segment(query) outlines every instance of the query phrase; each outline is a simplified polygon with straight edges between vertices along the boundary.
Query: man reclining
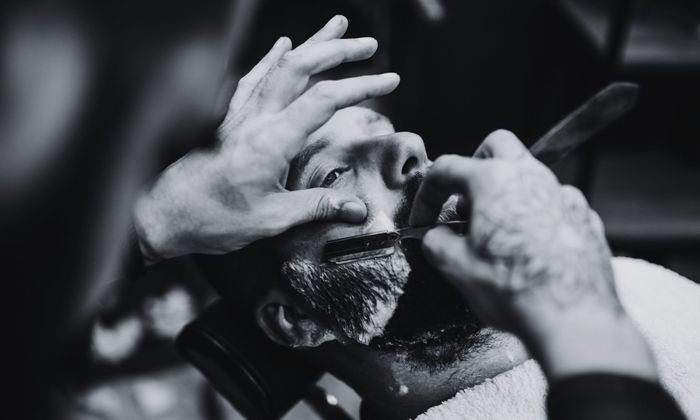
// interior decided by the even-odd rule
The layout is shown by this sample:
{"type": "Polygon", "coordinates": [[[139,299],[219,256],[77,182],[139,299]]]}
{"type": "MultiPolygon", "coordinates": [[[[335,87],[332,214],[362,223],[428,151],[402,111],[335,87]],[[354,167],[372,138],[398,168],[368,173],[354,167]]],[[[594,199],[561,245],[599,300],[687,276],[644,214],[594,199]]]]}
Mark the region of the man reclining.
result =
{"type": "MultiPolygon", "coordinates": [[[[525,305],[514,309],[506,288],[497,304],[482,305],[466,284],[480,284],[499,289],[498,280],[519,281],[521,288],[534,282],[571,295],[582,284],[603,297],[603,304],[584,314],[602,328],[589,331],[577,324],[561,329],[560,316],[580,301],[572,300],[528,324],[541,330],[559,323],[560,354],[572,353],[564,372],[590,372],[598,366],[618,374],[633,371],[658,391],[653,357],[637,330],[645,331],[660,365],[660,378],[689,414],[697,413],[697,360],[697,332],[697,308],[686,310],[697,297],[698,287],[646,268],[645,274],[664,285],[628,283],[621,274],[614,279],[601,225],[577,190],[561,186],[548,170],[534,160],[512,134],[500,131],[489,137],[478,154],[492,159],[440,158],[431,168],[421,138],[411,133],[395,133],[387,118],[362,108],[340,109],[391,92],[399,83],[398,75],[388,74],[322,82],[307,90],[308,78],[343,62],[369,58],[377,48],[372,39],[340,39],[347,26],[336,18],[305,43],[290,51],[289,40],[281,39],[265,58],[240,82],[220,131],[222,143],[215,151],[192,153],[169,168],[135,209],[135,226],[148,261],[194,253],[226,253],[254,243],[264,252],[246,260],[258,274],[230,270],[225,274],[236,301],[254,312],[261,330],[280,345],[303,349],[309,360],[351,385],[363,398],[367,411],[380,418],[413,417],[459,393],[459,402],[436,407],[470,418],[542,418],[545,382],[518,339],[502,331],[519,332],[492,313],[526,312],[547,306],[525,305]],[[392,256],[335,266],[321,261],[321,248],[328,239],[404,226],[418,221],[425,224],[469,214],[454,199],[440,211],[448,197],[439,177],[450,186],[450,172],[481,179],[481,197],[491,200],[472,215],[469,239],[495,257],[494,271],[481,270],[481,281],[474,281],[482,268],[464,241],[433,228],[422,243],[442,273],[425,263],[420,244],[407,241],[392,256]],[[503,260],[517,246],[526,251],[531,240],[549,249],[526,262],[503,260]],[[575,234],[547,244],[547,237],[563,218],[575,234]],[[550,252],[558,246],[593,249],[593,260],[571,258],[583,252],[550,252]],[[613,281],[638,327],[633,327],[620,308],[613,281]],[[530,182],[532,168],[547,182],[530,182]],[[590,355],[605,356],[579,369],[590,355]],[[520,265],[531,270],[508,277],[520,265]],[[620,319],[625,324],[622,330],[609,329],[620,319]],[[505,217],[516,218],[515,223],[494,223],[505,217]],[[548,276],[537,276],[542,269],[557,271],[548,276]],[[502,329],[486,328],[481,319],[502,329]],[[314,220],[326,223],[299,225],[314,220]],[[650,305],[642,297],[654,296],[650,305]]],[[[562,368],[542,363],[550,382],[562,368]]],[[[445,411],[437,411],[437,419],[450,415],[445,411]]],[[[638,281],[645,273],[633,273],[638,281]]],[[[675,402],[665,406],[674,412],[675,402]]]]}
{"type": "MultiPolygon", "coordinates": [[[[329,240],[352,235],[407,227],[414,199],[430,163],[421,137],[410,133],[396,133],[388,118],[368,109],[355,107],[338,111],[332,119],[309,137],[306,147],[293,159],[287,182],[288,189],[331,188],[355,194],[366,203],[368,215],[364,224],[323,223],[299,226],[263,244],[266,257],[265,264],[254,277],[234,280],[243,289],[251,289],[246,298],[253,303],[259,325],[270,339],[283,346],[304,348],[309,360],[349,384],[363,398],[364,410],[380,418],[411,418],[427,411],[426,417],[509,418],[545,418],[544,403],[546,383],[539,368],[516,337],[483,325],[460,294],[422,258],[421,245],[409,240],[391,256],[337,265],[322,261],[322,246],[329,240]]],[[[700,297],[700,288],[685,279],[641,262],[617,260],[616,285],[623,304],[650,344],[659,365],[661,381],[692,419],[700,415],[697,391],[700,380],[700,340],[693,328],[700,320],[698,309],[690,304],[689,296],[700,297]]],[[[439,216],[441,222],[457,218],[457,202],[450,199],[439,216]]],[[[500,131],[491,135],[485,143],[513,135],[500,131]]],[[[631,357],[620,350],[620,357],[631,357]]]]}

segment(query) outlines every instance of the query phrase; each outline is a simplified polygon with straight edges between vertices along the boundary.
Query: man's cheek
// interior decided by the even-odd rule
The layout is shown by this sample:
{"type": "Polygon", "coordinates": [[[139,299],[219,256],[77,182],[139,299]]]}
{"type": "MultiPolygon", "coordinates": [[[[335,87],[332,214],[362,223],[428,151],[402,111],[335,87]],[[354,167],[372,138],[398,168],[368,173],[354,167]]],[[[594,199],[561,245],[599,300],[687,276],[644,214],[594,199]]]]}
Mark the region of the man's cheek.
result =
{"type": "Polygon", "coordinates": [[[307,224],[293,228],[279,236],[276,241],[276,250],[283,261],[293,259],[300,259],[315,262],[320,261],[322,257],[322,246],[325,241],[324,239],[328,234],[329,227],[321,223],[307,224]]]}

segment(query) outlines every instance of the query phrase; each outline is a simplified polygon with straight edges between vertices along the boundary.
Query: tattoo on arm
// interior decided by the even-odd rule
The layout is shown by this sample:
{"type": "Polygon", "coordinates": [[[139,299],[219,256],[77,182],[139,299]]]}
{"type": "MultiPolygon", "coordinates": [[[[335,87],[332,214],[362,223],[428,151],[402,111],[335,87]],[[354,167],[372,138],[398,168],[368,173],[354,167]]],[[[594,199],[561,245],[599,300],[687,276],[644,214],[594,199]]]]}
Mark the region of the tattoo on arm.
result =
{"type": "Polygon", "coordinates": [[[601,299],[617,303],[610,260],[611,254],[604,237],[604,233],[582,194],[573,187],[561,187],[554,176],[543,167],[524,165],[523,169],[489,193],[486,200],[475,204],[472,215],[473,220],[470,240],[474,241],[478,254],[494,263],[496,276],[502,288],[515,294],[548,293],[561,308],[581,299],[601,299]]]}

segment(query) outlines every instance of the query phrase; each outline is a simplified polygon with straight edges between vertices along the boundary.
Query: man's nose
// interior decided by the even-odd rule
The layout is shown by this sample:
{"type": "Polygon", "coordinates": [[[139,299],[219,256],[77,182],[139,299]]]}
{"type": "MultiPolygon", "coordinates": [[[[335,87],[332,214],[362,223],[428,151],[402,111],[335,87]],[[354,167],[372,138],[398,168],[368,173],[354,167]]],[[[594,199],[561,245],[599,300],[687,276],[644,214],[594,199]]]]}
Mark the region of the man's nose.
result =
{"type": "Polygon", "coordinates": [[[428,161],[424,144],[421,137],[412,133],[405,132],[391,135],[385,141],[382,156],[382,172],[385,182],[389,188],[403,188],[407,181],[413,177],[418,172],[423,171],[428,161]]]}

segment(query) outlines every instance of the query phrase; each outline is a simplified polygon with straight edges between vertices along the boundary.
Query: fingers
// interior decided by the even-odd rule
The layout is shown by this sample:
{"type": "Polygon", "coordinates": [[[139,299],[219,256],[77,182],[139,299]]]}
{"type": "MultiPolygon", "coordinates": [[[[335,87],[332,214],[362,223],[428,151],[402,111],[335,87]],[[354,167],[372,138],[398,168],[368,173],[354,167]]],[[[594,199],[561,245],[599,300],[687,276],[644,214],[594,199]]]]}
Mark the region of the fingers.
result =
{"type": "Polygon", "coordinates": [[[444,226],[438,226],[427,233],[423,239],[423,251],[426,258],[433,265],[456,287],[466,296],[470,281],[477,279],[488,279],[490,275],[490,266],[481,260],[473,251],[465,237],[459,236],[444,226]]]}
{"type": "Polygon", "coordinates": [[[332,18],[317,32],[296,49],[303,48],[314,43],[342,37],[348,29],[348,19],[341,15],[337,15],[332,18]]]}
{"type": "Polygon", "coordinates": [[[277,112],[284,108],[297,98],[306,88],[310,77],[318,73],[335,67],[345,62],[352,62],[366,59],[372,56],[377,50],[377,41],[373,38],[358,38],[354,39],[335,39],[311,44],[304,48],[289,52],[279,61],[278,66],[268,80],[265,87],[261,92],[262,100],[261,109],[268,112],[277,112]]]}
{"type": "Polygon", "coordinates": [[[350,62],[362,60],[369,58],[376,52],[378,45],[376,39],[369,37],[362,38],[342,39],[334,39],[323,42],[314,43],[301,50],[296,50],[289,53],[285,56],[285,62],[280,65],[289,67],[291,71],[298,72],[305,76],[310,76],[337,66],[345,62],[350,62]]]}
{"type": "Polygon", "coordinates": [[[277,193],[275,199],[284,204],[278,207],[283,212],[277,216],[281,223],[280,232],[288,229],[294,226],[314,221],[333,221],[355,223],[359,223],[365,220],[367,213],[366,205],[358,198],[353,195],[329,189],[317,188],[289,192],[277,193]]]}
{"type": "Polygon", "coordinates": [[[229,114],[237,114],[252,97],[256,99],[251,105],[251,109],[256,112],[278,112],[299,96],[306,88],[311,76],[344,63],[366,59],[372,56],[377,51],[377,41],[372,38],[339,39],[347,29],[347,19],[337,15],[305,43],[290,52],[291,42],[287,37],[280,38],[267,55],[245,76],[240,81],[229,107],[229,114]]]}
{"type": "Polygon", "coordinates": [[[500,129],[493,132],[487,136],[474,153],[474,157],[483,159],[490,158],[517,159],[529,154],[528,150],[516,136],[512,132],[500,129]]]}
{"type": "Polygon", "coordinates": [[[411,212],[409,223],[413,226],[425,225],[435,222],[445,201],[453,194],[457,194],[469,197],[471,180],[478,175],[479,170],[486,162],[454,155],[446,155],[438,158],[427,173],[423,182],[416,193],[411,212]]]}
{"type": "Polygon", "coordinates": [[[238,112],[270,70],[291,48],[291,40],[286,37],[281,37],[276,42],[268,53],[243,77],[239,81],[236,90],[229,107],[234,114],[238,112]]]}
{"type": "Polygon", "coordinates": [[[282,145],[285,155],[289,160],[300,150],[309,135],[330,119],[337,110],[357,104],[368,99],[388,94],[398,87],[401,78],[393,72],[380,75],[363,76],[333,81],[325,81],[319,82],[292,103],[282,112],[281,116],[291,131],[298,130],[296,136],[287,136],[291,139],[295,138],[295,142],[282,145]]]}

